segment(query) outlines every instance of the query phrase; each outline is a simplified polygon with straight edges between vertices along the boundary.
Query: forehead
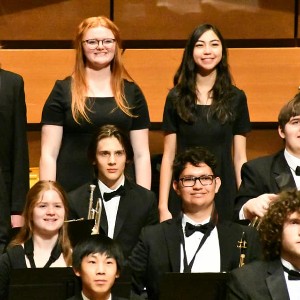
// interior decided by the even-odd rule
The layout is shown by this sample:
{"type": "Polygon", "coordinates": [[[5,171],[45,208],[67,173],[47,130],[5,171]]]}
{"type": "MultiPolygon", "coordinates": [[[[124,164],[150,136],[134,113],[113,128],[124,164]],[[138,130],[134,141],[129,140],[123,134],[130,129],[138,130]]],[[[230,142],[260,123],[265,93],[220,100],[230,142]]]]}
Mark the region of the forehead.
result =
{"type": "Polygon", "coordinates": [[[216,34],[213,30],[209,30],[205,32],[199,37],[198,41],[199,40],[204,41],[220,40],[216,34]]]}
{"type": "Polygon", "coordinates": [[[41,194],[41,198],[36,201],[35,205],[37,205],[42,202],[54,203],[58,203],[62,204],[63,202],[60,196],[57,191],[53,190],[48,190],[41,194]]]}
{"type": "Polygon", "coordinates": [[[298,211],[291,213],[287,218],[287,220],[296,219],[300,220],[300,212],[296,212],[298,211]]]}
{"type": "Polygon", "coordinates": [[[87,30],[84,35],[84,38],[88,39],[95,38],[114,38],[114,36],[113,32],[109,29],[105,27],[101,26],[97,26],[99,27],[95,27],[87,29],[87,30]]]}
{"type": "Polygon", "coordinates": [[[213,174],[212,169],[205,163],[201,162],[195,166],[190,163],[187,163],[182,171],[180,175],[182,176],[189,175],[200,175],[204,174],[206,175],[213,174]]]}
{"type": "Polygon", "coordinates": [[[112,151],[123,150],[124,148],[120,142],[116,137],[108,137],[101,139],[98,143],[97,147],[97,151],[108,151],[108,150],[112,151]]]}

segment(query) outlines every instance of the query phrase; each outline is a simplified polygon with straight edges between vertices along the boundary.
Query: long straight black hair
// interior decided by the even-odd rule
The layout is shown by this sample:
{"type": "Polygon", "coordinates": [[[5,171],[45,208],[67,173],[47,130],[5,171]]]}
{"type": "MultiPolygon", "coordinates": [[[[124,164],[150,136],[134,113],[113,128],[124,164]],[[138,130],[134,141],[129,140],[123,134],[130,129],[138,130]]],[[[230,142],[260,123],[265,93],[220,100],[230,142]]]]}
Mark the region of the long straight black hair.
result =
{"type": "Polygon", "coordinates": [[[193,54],[195,45],[200,37],[207,31],[212,30],[220,40],[222,47],[222,59],[216,67],[217,73],[216,80],[212,89],[213,100],[208,113],[208,118],[215,116],[220,120],[222,124],[233,119],[233,113],[230,109],[230,99],[232,96],[232,79],[227,60],[227,51],[224,40],[219,30],[214,25],[208,24],[202,24],[195,28],[187,41],[181,63],[174,77],[173,81],[175,88],[175,96],[174,100],[175,106],[179,115],[184,121],[193,123],[196,119],[196,102],[197,97],[196,92],[196,79],[198,67],[194,61],[193,54]]]}

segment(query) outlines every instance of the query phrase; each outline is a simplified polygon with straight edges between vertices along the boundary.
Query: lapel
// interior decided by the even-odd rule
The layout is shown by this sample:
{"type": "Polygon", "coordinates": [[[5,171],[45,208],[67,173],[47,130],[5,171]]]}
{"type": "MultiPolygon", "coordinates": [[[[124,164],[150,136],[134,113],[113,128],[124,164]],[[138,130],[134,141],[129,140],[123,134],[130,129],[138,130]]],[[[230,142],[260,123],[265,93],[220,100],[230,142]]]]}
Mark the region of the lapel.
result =
{"type": "Polygon", "coordinates": [[[287,188],[292,188],[296,187],[292,174],[284,156],[284,151],[282,150],[275,156],[274,161],[272,167],[272,172],[274,176],[277,185],[278,191],[280,191],[287,188]]]}
{"type": "Polygon", "coordinates": [[[266,283],[270,293],[272,300],[289,300],[289,297],[287,287],[284,276],[283,271],[280,260],[275,260],[277,261],[273,261],[269,262],[268,273],[269,275],[266,279],[266,283]]]}
{"type": "Polygon", "coordinates": [[[132,208],[130,207],[131,201],[130,192],[132,188],[131,184],[130,183],[126,178],[125,181],[124,185],[125,191],[125,195],[120,197],[120,198],[116,220],[114,231],[114,239],[118,236],[126,219],[127,214],[130,209],[139,209],[137,208],[132,208]]]}
{"type": "Polygon", "coordinates": [[[180,267],[181,257],[180,253],[181,237],[182,226],[181,219],[182,221],[182,216],[180,213],[180,216],[162,223],[162,226],[164,233],[169,260],[169,261],[171,268],[170,272],[180,272],[180,267]]]}
{"type": "Polygon", "coordinates": [[[242,232],[239,237],[239,232],[234,228],[230,228],[232,224],[230,223],[218,223],[217,226],[218,235],[220,251],[220,259],[221,261],[220,272],[226,272],[231,270],[234,268],[238,267],[239,263],[239,251],[237,247],[238,243],[242,236],[242,232]]]}

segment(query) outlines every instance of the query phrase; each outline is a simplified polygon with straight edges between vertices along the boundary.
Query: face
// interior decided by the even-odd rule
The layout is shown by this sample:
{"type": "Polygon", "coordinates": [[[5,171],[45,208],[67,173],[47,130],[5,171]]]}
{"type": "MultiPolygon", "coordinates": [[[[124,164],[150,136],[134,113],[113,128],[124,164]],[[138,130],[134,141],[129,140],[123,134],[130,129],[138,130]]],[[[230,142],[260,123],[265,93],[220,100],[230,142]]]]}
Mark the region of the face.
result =
{"type": "Polygon", "coordinates": [[[279,127],[278,131],[281,138],[285,139],[285,146],[289,153],[295,156],[300,158],[300,116],[295,116],[294,118],[293,116],[285,126],[283,130],[282,131],[279,127]]]}
{"type": "Polygon", "coordinates": [[[33,210],[32,218],[33,224],[33,228],[34,234],[51,235],[58,234],[59,230],[64,224],[65,210],[61,199],[58,193],[54,190],[48,190],[44,192],[41,200],[37,202],[33,210]]]}
{"type": "Polygon", "coordinates": [[[193,56],[195,62],[198,67],[200,72],[207,73],[214,71],[216,67],[222,58],[222,46],[221,42],[217,36],[212,30],[208,30],[200,36],[194,47],[193,56]]]}
{"type": "Polygon", "coordinates": [[[83,41],[95,39],[99,41],[98,46],[94,49],[90,49],[87,43],[82,44],[84,54],[86,58],[86,66],[93,68],[101,68],[109,66],[114,58],[116,46],[116,42],[115,41],[109,44],[105,43],[103,44],[101,41],[105,39],[114,39],[114,36],[111,30],[105,27],[99,26],[100,27],[91,28],[87,30],[83,37],[83,41]]]}
{"type": "Polygon", "coordinates": [[[112,189],[118,186],[123,177],[124,171],[126,164],[126,155],[125,151],[123,147],[116,137],[109,137],[100,140],[97,147],[96,158],[95,164],[98,170],[98,178],[107,186],[112,189]]]}
{"type": "Polygon", "coordinates": [[[75,274],[81,277],[82,283],[82,288],[84,295],[90,299],[96,299],[96,295],[97,296],[103,295],[104,296],[109,294],[112,287],[114,283],[115,279],[119,277],[119,273],[117,269],[117,264],[115,259],[108,257],[106,254],[94,253],[83,258],[81,264],[81,271],[76,271],[75,269],[75,274]]]}
{"type": "MultiPolygon", "coordinates": [[[[204,213],[206,212],[210,215],[212,209],[215,196],[219,189],[221,182],[219,177],[213,178],[212,184],[206,185],[201,184],[198,179],[193,187],[183,186],[182,182],[179,179],[179,182],[175,181],[173,183],[173,187],[175,191],[180,197],[182,200],[183,210],[185,213],[190,212],[197,212],[201,211],[204,213]]],[[[214,175],[211,169],[206,163],[201,163],[197,166],[187,163],[181,174],[179,178],[199,177],[206,175],[214,175]]]]}
{"type": "Polygon", "coordinates": [[[283,226],[282,237],[281,254],[282,258],[283,258],[288,261],[296,267],[300,268],[300,213],[296,212],[294,212],[288,217],[283,226]]]}

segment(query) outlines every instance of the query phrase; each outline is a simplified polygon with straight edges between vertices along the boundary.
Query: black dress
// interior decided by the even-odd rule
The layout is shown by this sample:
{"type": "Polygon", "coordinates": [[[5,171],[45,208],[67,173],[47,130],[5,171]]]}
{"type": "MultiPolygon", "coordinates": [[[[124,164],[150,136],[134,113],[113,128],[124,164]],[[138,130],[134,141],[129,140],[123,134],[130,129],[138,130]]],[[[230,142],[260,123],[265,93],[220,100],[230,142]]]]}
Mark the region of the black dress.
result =
{"type": "Polygon", "coordinates": [[[63,126],[63,134],[62,143],[57,160],[57,181],[63,186],[66,191],[70,191],[93,179],[93,169],[87,158],[87,149],[94,131],[101,126],[109,124],[115,125],[126,131],[136,130],[148,128],[150,123],[148,108],[143,93],[135,83],[125,81],[125,97],[130,107],[132,107],[131,113],[136,117],[130,117],[121,111],[117,106],[114,97],[94,97],[88,99],[88,106],[92,112],[86,112],[92,123],[82,120],[79,125],[74,121],[71,110],[71,90],[70,92],[71,76],[65,79],[56,81],[55,85],[44,106],[42,116],[42,124],[63,126]]]}
{"type": "Polygon", "coordinates": [[[177,137],[177,154],[187,148],[195,146],[202,146],[207,148],[216,156],[217,162],[217,175],[220,176],[222,184],[216,197],[216,208],[221,219],[232,219],[233,213],[234,200],[236,193],[236,181],[232,157],[232,152],[233,136],[246,133],[251,130],[251,126],[246,97],[244,92],[233,86],[234,96],[231,103],[233,111],[235,115],[235,120],[230,123],[228,122],[222,125],[217,118],[213,118],[208,122],[207,117],[209,105],[197,105],[197,120],[193,123],[187,123],[180,118],[173,104],[174,90],[170,90],[165,104],[163,120],[163,131],[171,133],[176,133],[177,137]]]}

